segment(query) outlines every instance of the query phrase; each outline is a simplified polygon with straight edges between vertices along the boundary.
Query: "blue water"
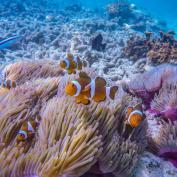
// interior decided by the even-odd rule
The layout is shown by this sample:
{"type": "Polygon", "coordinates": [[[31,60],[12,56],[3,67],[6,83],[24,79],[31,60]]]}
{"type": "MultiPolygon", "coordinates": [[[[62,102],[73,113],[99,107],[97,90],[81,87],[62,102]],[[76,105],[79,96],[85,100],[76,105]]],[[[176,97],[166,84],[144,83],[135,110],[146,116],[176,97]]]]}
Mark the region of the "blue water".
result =
{"type": "Polygon", "coordinates": [[[56,8],[60,8],[61,9],[69,5],[75,4],[79,4],[86,8],[92,9],[96,9],[100,11],[105,11],[107,5],[114,2],[121,1],[129,1],[130,3],[134,3],[136,6],[152,16],[153,17],[160,21],[166,22],[167,23],[169,28],[173,28],[172,29],[177,31],[177,0],[129,0],[13,0],[15,1],[9,0],[0,0],[0,3],[4,3],[9,4],[16,2],[22,3],[24,2],[28,4],[32,4],[38,2],[41,4],[44,4],[46,7],[53,6],[56,8]]]}
{"type": "Polygon", "coordinates": [[[131,2],[135,3],[138,7],[142,8],[146,11],[151,14],[155,17],[160,20],[165,20],[170,28],[174,28],[177,29],[177,0],[144,0],[131,0],[131,2]]]}
{"type": "MultiPolygon", "coordinates": [[[[169,28],[174,28],[172,29],[177,30],[177,0],[136,0],[129,0],[130,2],[135,4],[136,6],[144,11],[145,11],[153,17],[157,19],[158,20],[167,22],[169,28]]],[[[76,0],[63,0],[65,1],[59,0],[56,2],[58,3],[62,2],[63,5],[75,3],[80,3],[87,8],[91,8],[92,9],[96,8],[101,10],[105,9],[105,8],[109,3],[116,2],[116,0],[76,0]]],[[[120,0],[117,0],[118,1],[120,0]]]]}

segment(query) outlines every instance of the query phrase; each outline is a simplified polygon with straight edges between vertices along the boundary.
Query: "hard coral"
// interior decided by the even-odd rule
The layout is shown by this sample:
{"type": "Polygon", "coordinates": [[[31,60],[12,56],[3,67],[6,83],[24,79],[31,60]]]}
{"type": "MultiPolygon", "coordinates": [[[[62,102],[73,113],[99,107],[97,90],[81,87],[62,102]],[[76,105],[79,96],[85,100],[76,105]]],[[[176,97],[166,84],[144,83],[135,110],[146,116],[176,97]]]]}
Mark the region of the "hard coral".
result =
{"type": "Polygon", "coordinates": [[[134,37],[130,38],[127,42],[127,46],[124,48],[123,52],[124,56],[129,57],[130,57],[137,60],[138,59],[145,57],[148,57],[149,61],[153,63],[153,64],[172,63],[176,63],[177,57],[177,42],[174,37],[174,34],[170,31],[167,33],[160,31],[160,36],[155,38],[152,37],[152,33],[149,32],[145,33],[146,37],[142,36],[134,37]]]}
{"type": "Polygon", "coordinates": [[[107,11],[109,19],[111,19],[117,17],[122,18],[122,20],[126,20],[132,17],[133,14],[132,13],[131,5],[128,1],[124,0],[120,0],[120,1],[110,4],[107,7],[107,11]]]}
{"type": "Polygon", "coordinates": [[[146,57],[146,55],[149,50],[149,46],[147,45],[146,44],[146,39],[142,38],[144,37],[137,36],[133,36],[127,41],[127,45],[123,48],[123,55],[121,56],[126,57],[130,57],[135,60],[137,60],[137,59],[146,57]]]}
{"type": "Polygon", "coordinates": [[[91,39],[92,49],[95,50],[100,51],[104,51],[106,46],[105,42],[103,45],[102,41],[103,43],[103,36],[100,34],[99,34],[97,35],[91,39]]]}

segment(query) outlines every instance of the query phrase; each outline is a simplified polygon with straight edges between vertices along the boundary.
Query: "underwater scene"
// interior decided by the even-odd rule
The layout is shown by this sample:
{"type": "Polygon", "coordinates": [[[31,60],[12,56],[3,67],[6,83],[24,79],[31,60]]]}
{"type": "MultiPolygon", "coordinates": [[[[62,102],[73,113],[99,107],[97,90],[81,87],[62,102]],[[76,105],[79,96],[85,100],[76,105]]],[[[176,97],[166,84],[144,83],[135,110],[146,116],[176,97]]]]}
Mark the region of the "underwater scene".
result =
{"type": "Polygon", "coordinates": [[[177,177],[177,34],[177,0],[87,0],[0,0],[0,177],[177,177]]]}

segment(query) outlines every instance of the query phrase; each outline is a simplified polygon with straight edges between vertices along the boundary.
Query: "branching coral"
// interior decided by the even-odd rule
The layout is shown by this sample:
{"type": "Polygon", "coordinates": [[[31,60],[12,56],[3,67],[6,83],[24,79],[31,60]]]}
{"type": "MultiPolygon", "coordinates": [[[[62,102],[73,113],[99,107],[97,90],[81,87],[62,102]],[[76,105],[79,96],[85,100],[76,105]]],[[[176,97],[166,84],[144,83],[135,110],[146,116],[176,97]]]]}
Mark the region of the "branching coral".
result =
{"type": "Polygon", "coordinates": [[[59,66],[59,64],[54,63],[56,62],[48,61],[22,61],[9,65],[5,68],[5,72],[6,78],[17,82],[17,84],[22,84],[29,81],[30,80],[39,78],[56,77],[57,77],[64,74],[62,70],[59,66]]]}
{"type": "Polygon", "coordinates": [[[127,44],[123,50],[123,52],[122,56],[126,57],[130,57],[135,60],[137,60],[137,59],[146,57],[146,55],[149,50],[149,47],[150,46],[146,45],[146,39],[142,37],[138,36],[132,36],[127,42],[127,44]]]}

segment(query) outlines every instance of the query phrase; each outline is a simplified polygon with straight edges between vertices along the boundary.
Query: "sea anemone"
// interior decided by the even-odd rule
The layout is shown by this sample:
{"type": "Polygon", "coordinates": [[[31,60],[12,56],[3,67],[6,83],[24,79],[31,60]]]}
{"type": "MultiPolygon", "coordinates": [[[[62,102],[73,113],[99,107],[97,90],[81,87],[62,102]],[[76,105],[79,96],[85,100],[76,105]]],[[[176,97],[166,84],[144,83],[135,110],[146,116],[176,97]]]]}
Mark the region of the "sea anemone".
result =
{"type": "Polygon", "coordinates": [[[150,142],[150,146],[153,151],[154,152],[159,156],[165,159],[170,161],[176,168],[177,166],[177,121],[175,121],[163,122],[165,121],[161,122],[161,127],[159,132],[155,139],[152,139],[154,140],[150,142]]]}
{"type": "Polygon", "coordinates": [[[169,84],[165,82],[162,87],[159,91],[159,93],[155,95],[155,96],[152,102],[151,101],[151,106],[150,111],[156,114],[156,115],[164,117],[165,119],[169,119],[173,121],[177,120],[177,84],[172,83],[170,84],[169,84]]]}
{"type": "Polygon", "coordinates": [[[142,98],[143,101],[148,108],[150,104],[150,103],[154,97],[155,93],[159,93],[157,92],[161,89],[164,82],[171,83],[172,81],[177,83],[177,79],[173,77],[177,74],[177,68],[175,65],[167,64],[162,64],[151,70],[137,76],[133,79],[126,85],[126,84],[123,86],[125,91],[137,96],[138,97],[142,98]]]}
{"type": "Polygon", "coordinates": [[[6,77],[6,79],[9,79],[15,81],[18,85],[29,81],[33,79],[42,78],[52,77],[56,77],[60,76],[64,74],[62,70],[57,63],[52,61],[46,60],[47,61],[41,60],[43,61],[37,60],[35,61],[20,61],[13,64],[9,65],[4,69],[6,77]]]}
{"type": "MultiPolygon", "coordinates": [[[[77,177],[81,176],[90,171],[91,167],[98,164],[98,172],[105,173],[109,172],[117,176],[123,176],[132,174],[139,156],[145,148],[146,144],[146,121],[143,121],[137,128],[133,128],[125,123],[125,113],[128,106],[139,103],[140,99],[128,95],[122,96],[117,96],[114,101],[109,100],[99,103],[92,102],[88,105],[76,104],[74,98],[67,96],[64,91],[67,81],[78,77],[77,73],[76,75],[47,78],[34,79],[12,89],[0,99],[0,152],[0,175],[5,177],[8,176],[16,176],[20,177],[36,175],[37,176],[44,176],[77,177]],[[16,141],[19,130],[23,122],[30,117],[37,118],[39,122],[34,138],[29,141],[21,142],[16,141]],[[115,152],[116,156],[112,156],[115,152]],[[115,163],[110,163],[112,161],[115,163]]],[[[95,72],[90,72],[90,76],[95,76],[95,72]]]]}
{"type": "Polygon", "coordinates": [[[111,173],[115,175],[117,177],[132,176],[139,157],[140,155],[144,150],[147,145],[146,136],[147,122],[143,121],[137,128],[133,128],[128,125],[125,124],[125,116],[126,108],[131,105],[135,105],[140,102],[140,100],[135,98],[128,95],[127,96],[126,94],[122,100],[121,106],[122,104],[121,112],[119,112],[118,123],[117,128],[114,134],[113,135],[106,143],[103,147],[103,151],[99,159],[100,170],[104,173],[111,173]]]}

